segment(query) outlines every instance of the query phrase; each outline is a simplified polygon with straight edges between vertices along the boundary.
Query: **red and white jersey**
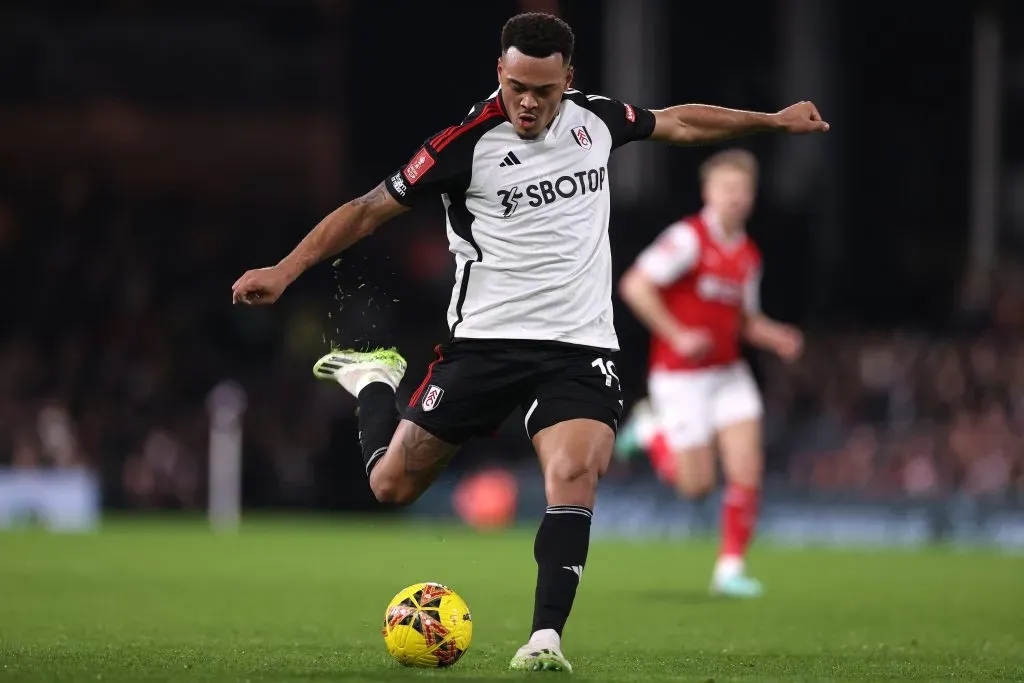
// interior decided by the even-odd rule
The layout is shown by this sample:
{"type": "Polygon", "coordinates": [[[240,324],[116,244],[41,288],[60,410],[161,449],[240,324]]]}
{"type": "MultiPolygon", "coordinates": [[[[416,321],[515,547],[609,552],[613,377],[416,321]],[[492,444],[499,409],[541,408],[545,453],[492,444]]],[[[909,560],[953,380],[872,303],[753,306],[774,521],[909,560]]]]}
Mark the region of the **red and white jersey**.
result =
{"type": "Polygon", "coordinates": [[[761,274],[761,255],[755,244],[744,234],[728,240],[711,214],[704,212],[673,223],[638,257],[637,266],[659,287],[664,304],[677,320],[686,327],[699,328],[711,335],[713,343],[711,352],[697,362],[680,355],[667,343],[656,336],[652,339],[650,370],[681,370],[705,368],[729,364],[740,358],[740,334],[745,313],[757,312],[760,306],[759,293],[761,274]]]}

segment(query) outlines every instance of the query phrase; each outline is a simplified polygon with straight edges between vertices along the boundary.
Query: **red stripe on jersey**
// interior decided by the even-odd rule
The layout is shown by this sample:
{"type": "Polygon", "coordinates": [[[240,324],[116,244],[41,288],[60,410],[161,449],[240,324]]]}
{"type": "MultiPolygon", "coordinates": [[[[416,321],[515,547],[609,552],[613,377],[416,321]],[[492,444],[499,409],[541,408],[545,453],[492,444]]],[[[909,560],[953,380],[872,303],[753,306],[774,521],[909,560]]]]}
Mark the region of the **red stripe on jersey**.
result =
{"type": "Polygon", "coordinates": [[[463,134],[481,123],[494,117],[503,115],[501,109],[496,100],[491,100],[485,106],[479,115],[472,120],[462,125],[450,127],[438,135],[430,141],[430,145],[435,152],[439,152],[446,146],[463,134]]]}
{"type": "Polygon", "coordinates": [[[494,101],[497,102],[499,108],[503,116],[508,119],[509,117],[508,113],[505,106],[500,90],[499,91],[494,101]]]}
{"type": "Polygon", "coordinates": [[[445,129],[434,137],[435,138],[430,139],[428,144],[432,147],[434,147],[453,132],[458,126],[452,126],[445,129]]]}

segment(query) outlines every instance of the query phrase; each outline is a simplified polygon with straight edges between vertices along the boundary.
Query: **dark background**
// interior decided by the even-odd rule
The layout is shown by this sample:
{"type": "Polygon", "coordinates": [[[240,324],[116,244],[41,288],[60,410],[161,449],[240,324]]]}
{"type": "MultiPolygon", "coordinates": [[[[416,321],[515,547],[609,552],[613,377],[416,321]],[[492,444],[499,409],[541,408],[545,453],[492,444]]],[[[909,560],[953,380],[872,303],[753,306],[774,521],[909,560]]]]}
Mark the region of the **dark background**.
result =
{"type": "MultiPolygon", "coordinates": [[[[833,129],[826,137],[792,139],[764,136],[737,141],[761,159],[763,184],[750,232],[765,253],[764,310],[808,331],[808,357],[792,369],[751,355],[765,390],[771,476],[796,487],[849,489],[862,495],[907,496],[918,470],[935,473],[924,494],[1020,496],[1024,489],[1024,360],[1020,266],[1024,186],[1024,54],[1024,8],[1021,3],[821,2],[779,1],[739,3],[643,2],[634,11],[661,8],[661,100],[647,101],[607,89],[609,59],[628,66],[634,54],[607,54],[606,2],[261,2],[5,2],[0,9],[0,277],[6,301],[0,332],[0,462],[28,468],[89,466],[103,474],[105,504],[115,507],[191,507],[203,505],[207,430],[205,396],[222,379],[238,380],[247,392],[244,496],[248,506],[351,508],[371,504],[355,439],[354,402],[336,387],[313,382],[310,365],[330,345],[397,344],[411,362],[406,384],[417,385],[435,344],[443,340],[451,276],[440,204],[403,216],[342,257],[309,272],[271,309],[232,308],[229,287],[245,269],[276,263],[324,214],[393,173],[428,135],[460,120],[471,105],[494,91],[501,23],[522,8],[552,7],[573,26],[577,36],[576,87],[653,108],[692,101],[773,112],[798,99],[814,99],[833,129]],[[1003,36],[999,49],[996,250],[970,270],[972,177],[975,25],[978,16],[991,16],[1003,36]],[[813,49],[794,51],[796,40],[811,41],[813,49]]],[[[669,221],[700,208],[695,169],[714,147],[669,150],[650,159],[663,183],[639,202],[615,202],[611,228],[617,275],[669,221]]],[[[643,394],[647,335],[617,300],[621,372],[630,403],[643,394]]],[[[531,452],[514,419],[498,438],[470,446],[453,467],[527,460],[531,452]]]]}

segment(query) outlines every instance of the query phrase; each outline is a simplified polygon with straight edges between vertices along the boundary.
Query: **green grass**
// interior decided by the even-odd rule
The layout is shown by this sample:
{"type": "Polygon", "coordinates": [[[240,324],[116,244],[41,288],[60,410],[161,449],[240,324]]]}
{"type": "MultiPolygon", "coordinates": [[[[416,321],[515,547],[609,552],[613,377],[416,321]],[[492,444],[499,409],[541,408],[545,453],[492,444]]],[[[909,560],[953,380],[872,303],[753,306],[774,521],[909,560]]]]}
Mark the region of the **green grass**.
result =
{"type": "MultiPolygon", "coordinates": [[[[236,536],[216,536],[197,523],[116,522],[94,535],[50,535],[40,532],[0,534],[0,681],[368,681],[447,678],[484,680],[553,674],[512,674],[506,670],[510,656],[529,634],[534,574],[531,531],[481,536],[460,528],[293,520],[253,522],[236,536]],[[474,640],[468,654],[450,671],[405,670],[388,659],[379,631],[386,603],[402,586],[424,580],[443,581],[461,593],[474,612],[474,640]]],[[[1024,680],[1024,559],[981,553],[756,549],[751,559],[752,572],[766,583],[766,597],[749,602],[711,600],[705,590],[715,548],[706,544],[647,544],[595,541],[563,644],[576,669],[572,680],[613,681],[1024,680]]]]}

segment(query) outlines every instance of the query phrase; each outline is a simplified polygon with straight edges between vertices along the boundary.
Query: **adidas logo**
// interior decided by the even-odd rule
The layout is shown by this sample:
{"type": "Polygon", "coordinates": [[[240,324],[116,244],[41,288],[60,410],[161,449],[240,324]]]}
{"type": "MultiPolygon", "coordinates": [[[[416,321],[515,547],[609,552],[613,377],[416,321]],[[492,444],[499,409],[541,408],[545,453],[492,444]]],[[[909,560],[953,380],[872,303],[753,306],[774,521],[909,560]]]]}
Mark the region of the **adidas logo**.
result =
{"type": "Polygon", "coordinates": [[[562,568],[567,570],[577,575],[578,579],[581,579],[583,567],[579,565],[575,565],[573,566],[563,566],[562,568]]]}
{"type": "Polygon", "coordinates": [[[499,165],[499,167],[505,167],[514,165],[518,165],[522,163],[515,154],[510,150],[506,155],[503,160],[499,165]]]}

